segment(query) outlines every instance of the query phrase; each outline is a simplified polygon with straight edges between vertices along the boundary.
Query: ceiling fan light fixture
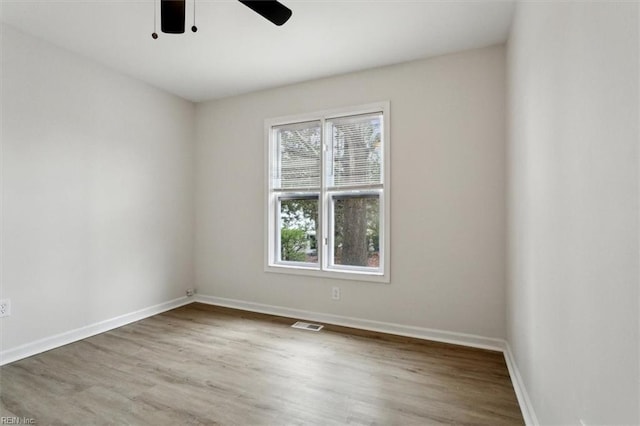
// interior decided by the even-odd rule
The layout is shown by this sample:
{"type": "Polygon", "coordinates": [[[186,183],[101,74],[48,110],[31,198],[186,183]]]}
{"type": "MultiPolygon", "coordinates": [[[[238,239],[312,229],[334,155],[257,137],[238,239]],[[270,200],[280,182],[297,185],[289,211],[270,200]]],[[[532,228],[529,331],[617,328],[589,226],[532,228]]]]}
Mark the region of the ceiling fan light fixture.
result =
{"type": "MultiPolygon", "coordinates": [[[[160,0],[160,8],[161,32],[171,34],[181,34],[185,32],[186,0],[160,0]]],[[[275,0],[238,0],[243,4],[274,24],[280,26],[287,22],[292,15],[292,10],[275,0]]],[[[152,39],[157,39],[158,35],[156,31],[156,0],[154,0],[154,31],[152,34],[152,39]]],[[[193,0],[193,25],[190,30],[195,33],[198,29],[195,24],[195,0],[193,0]]]]}
{"type": "Polygon", "coordinates": [[[185,12],[186,8],[185,6],[186,0],[161,0],[161,31],[170,34],[181,34],[185,32],[185,12]]]}

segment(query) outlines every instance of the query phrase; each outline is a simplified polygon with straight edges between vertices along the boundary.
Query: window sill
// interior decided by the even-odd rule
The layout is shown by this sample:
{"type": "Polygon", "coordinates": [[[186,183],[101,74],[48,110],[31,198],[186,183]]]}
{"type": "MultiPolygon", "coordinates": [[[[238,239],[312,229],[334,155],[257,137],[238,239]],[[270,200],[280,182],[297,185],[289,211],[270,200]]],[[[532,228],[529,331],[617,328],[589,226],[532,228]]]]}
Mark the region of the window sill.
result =
{"type": "Polygon", "coordinates": [[[265,272],[297,275],[320,278],[362,281],[378,283],[390,283],[389,273],[385,274],[377,272],[354,271],[344,270],[321,270],[315,267],[286,265],[267,265],[265,268],[265,272]]]}

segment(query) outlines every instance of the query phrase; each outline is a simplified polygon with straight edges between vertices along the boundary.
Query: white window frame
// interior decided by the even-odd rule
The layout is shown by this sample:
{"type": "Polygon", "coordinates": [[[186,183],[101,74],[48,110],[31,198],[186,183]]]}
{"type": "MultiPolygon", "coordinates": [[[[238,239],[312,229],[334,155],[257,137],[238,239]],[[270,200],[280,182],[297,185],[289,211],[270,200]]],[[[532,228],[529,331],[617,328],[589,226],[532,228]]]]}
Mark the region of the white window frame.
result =
{"type": "Polygon", "coordinates": [[[265,233],[264,256],[265,272],[271,272],[329,278],[386,283],[390,283],[390,123],[390,103],[385,101],[358,106],[327,110],[305,114],[266,119],[264,125],[265,151],[265,233]],[[379,194],[380,212],[380,226],[382,230],[379,236],[380,258],[379,268],[373,272],[370,268],[344,265],[332,265],[330,261],[333,244],[329,223],[333,210],[328,207],[333,202],[332,193],[344,194],[350,192],[347,188],[337,191],[328,192],[325,171],[327,148],[326,121],[342,117],[369,114],[382,112],[382,188],[360,189],[359,194],[379,194]],[[316,229],[316,238],[318,250],[318,264],[280,261],[279,236],[279,209],[276,208],[280,200],[271,187],[270,165],[274,158],[274,127],[285,125],[313,121],[319,121],[321,125],[323,152],[326,154],[321,156],[322,183],[320,191],[318,211],[318,229],[316,229]]]}

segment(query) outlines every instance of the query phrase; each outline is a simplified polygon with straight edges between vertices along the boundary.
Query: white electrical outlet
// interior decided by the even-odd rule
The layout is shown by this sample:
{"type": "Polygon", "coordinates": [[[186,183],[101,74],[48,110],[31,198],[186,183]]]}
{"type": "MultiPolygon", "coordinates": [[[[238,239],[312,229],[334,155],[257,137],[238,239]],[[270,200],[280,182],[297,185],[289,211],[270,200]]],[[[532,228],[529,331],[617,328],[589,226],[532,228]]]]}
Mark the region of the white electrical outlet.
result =
{"type": "Polygon", "coordinates": [[[4,317],[12,315],[11,314],[11,303],[10,299],[4,299],[0,300],[0,317],[4,317]]]}
{"type": "Polygon", "coordinates": [[[187,289],[186,292],[186,296],[191,297],[192,295],[193,297],[195,293],[195,289],[187,289]]]}
{"type": "Polygon", "coordinates": [[[340,300],[340,288],[338,287],[332,287],[332,299],[335,300],[340,300]]]}

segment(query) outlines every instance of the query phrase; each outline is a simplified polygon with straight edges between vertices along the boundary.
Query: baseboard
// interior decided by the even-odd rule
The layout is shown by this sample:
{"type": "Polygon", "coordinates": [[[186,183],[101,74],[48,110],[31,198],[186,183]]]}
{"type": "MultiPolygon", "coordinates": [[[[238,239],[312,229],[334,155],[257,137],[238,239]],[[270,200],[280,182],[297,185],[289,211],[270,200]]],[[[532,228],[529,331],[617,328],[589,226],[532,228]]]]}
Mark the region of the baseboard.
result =
{"type": "Polygon", "coordinates": [[[523,417],[527,426],[535,426],[540,425],[538,421],[521,376],[509,344],[505,340],[504,354],[507,366],[523,417]]]}
{"type": "Polygon", "coordinates": [[[505,344],[504,340],[473,335],[412,326],[342,316],[276,306],[204,295],[196,295],[193,301],[213,305],[220,306],[292,318],[360,329],[428,340],[499,351],[504,351],[505,344]]]}
{"type": "Polygon", "coordinates": [[[188,304],[193,302],[193,298],[181,297],[176,299],[113,318],[45,338],[10,349],[0,352],[0,365],[4,365],[43,352],[99,334],[160,313],[188,304]]]}

